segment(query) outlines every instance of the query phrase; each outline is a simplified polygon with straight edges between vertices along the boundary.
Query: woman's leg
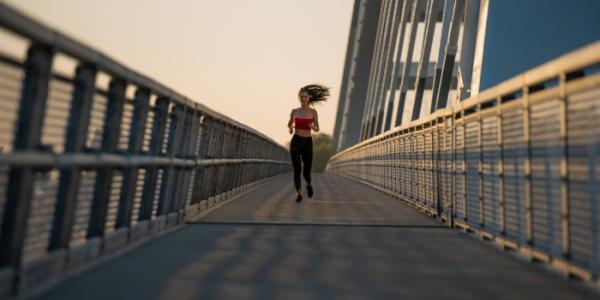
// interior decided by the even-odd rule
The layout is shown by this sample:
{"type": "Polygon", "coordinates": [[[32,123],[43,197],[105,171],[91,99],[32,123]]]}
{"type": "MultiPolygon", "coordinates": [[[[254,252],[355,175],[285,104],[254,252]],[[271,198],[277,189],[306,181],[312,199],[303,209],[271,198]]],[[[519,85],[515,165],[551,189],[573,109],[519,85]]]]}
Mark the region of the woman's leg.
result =
{"type": "Polygon", "coordinates": [[[294,180],[294,184],[296,189],[298,193],[300,193],[301,183],[301,166],[300,149],[291,147],[290,151],[293,168],[294,180]]]}
{"type": "Polygon", "coordinates": [[[313,194],[311,183],[311,174],[313,154],[313,150],[312,139],[309,139],[302,148],[302,154],[301,152],[303,164],[303,176],[307,184],[308,193],[309,197],[312,197],[312,192],[313,194]]]}
{"type": "Polygon", "coordinates": [[[294,135],[290,143],[290,151],[293,168],[294,174],[294,182],[297,194],[296,202],[302,202],[301,187],[301,156],[302,152],[301,149],[303,145],[304,141],[298,136],[294,135]]]}

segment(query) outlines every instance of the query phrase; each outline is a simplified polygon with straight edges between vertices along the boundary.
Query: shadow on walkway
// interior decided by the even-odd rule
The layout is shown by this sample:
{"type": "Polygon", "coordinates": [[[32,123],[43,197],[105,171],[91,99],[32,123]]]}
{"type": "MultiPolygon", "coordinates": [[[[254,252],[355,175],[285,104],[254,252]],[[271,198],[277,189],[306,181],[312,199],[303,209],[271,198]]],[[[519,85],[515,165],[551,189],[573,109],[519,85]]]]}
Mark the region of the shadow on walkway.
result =
{"type": "Polygon", "coordinates": [[[332,175],[315,176],[316,197],[299,204],[295,203],[291,178],[282,178],[267,186],[244,195],[180,230],[149,242],[140,247],[61,284],[38,298],[45,299],[347,299],[591,299],[597,296],[576,283],[525,262],[481,242],[452,231],[396,200],[369,188],[332,175]]]}

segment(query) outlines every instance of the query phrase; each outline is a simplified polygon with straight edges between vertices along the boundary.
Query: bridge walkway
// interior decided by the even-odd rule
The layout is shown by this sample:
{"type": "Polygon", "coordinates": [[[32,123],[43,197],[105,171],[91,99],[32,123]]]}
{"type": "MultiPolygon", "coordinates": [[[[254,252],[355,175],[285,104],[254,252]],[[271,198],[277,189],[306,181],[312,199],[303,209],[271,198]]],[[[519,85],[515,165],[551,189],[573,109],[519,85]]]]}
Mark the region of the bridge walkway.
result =
{"type": "Polygon", "coordinates": [[[60,283],[35,297],[40,299],[316,299],[592,299],[597,295],[577,281],[567,280],[558,275],[462,233],[451,230],[400,201],[366,186],[335,175],[318,175],[314,177],[315,196],[299,204],[294,202],[294,193],[289,174],[278,177],[270,183],[228,202],[173,232],[154,239],[136,248],[60,283]]]}

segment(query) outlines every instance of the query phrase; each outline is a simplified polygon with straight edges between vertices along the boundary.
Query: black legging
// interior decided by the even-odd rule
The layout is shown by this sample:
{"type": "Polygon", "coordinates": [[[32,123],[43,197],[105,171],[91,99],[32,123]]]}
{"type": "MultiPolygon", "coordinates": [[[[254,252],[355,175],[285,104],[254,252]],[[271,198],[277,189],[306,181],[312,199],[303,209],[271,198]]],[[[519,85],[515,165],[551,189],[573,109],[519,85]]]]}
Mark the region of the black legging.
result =
{"type": "Polygon", "coordinates": [[[311,181],[311,171],[313,152],[313,143],[311,137],[305,137],[294,135],[291,141],[290,148],[290,152],[293,166],[294,174],[294,183],[297,191],[300,191],[301,185],[301,160],[303,163],[303,175],[306,183],[310,185],[311,181]]]}

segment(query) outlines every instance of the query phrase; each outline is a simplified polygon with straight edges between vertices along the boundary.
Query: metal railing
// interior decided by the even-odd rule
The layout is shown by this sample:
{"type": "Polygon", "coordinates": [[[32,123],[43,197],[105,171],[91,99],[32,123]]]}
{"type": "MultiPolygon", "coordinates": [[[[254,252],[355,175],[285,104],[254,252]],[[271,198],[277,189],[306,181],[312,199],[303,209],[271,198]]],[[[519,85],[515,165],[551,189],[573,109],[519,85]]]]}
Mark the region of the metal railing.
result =
{"type": "Polygon", "coordinates": [[[0,52],[0,211],[0,297],[39,283],[64,271],[125,246],[130,242],[166,229],[196,214],[202,209],[290,169],[289,158],[286,149],[254,130],[183,96],[155,81],[131,70],[110,58],[21,14],[4,4],[0,4],[0,28],[31,43],[25,58],[21,60],[0,52]],[[75,75],[69,76],[53,70],[53,61],[59,54],[76,62],[75,75]],[[110,81],[104,88],[100,80],[102,76],[110,81]]]}
{"type": "Polygon", "coordinates": [[[440,111],[362,142],[333,156],[328,165],[328,171],[354,179],[391,194],[428,213],[456,226],[479,233],[483,237],[500,243],[506,248],[519,250],[533,259],[545,261],[572,275],[592,280],[600,274],[600,152],[600,42],[596,42],[502,83],[462,102],[457,106],[440,111]]]}

